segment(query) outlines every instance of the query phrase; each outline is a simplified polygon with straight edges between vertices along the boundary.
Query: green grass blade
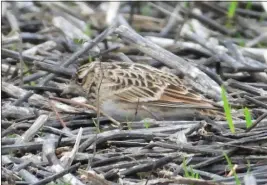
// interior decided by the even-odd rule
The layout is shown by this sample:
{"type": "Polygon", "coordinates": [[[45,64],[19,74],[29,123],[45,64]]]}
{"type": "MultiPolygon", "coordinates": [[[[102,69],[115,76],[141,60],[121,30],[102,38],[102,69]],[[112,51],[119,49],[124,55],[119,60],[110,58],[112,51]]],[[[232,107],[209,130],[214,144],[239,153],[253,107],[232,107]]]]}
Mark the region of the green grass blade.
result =
{"type": "Polygon", "coordinates": [[[144,122],[144,126],[147,130],[150,126],[150,123],[146,121],[144,122]]]}
{"type": "Polygon", "coordinates": [[[238,3],[237,1],[234,1],[230,2],[230,6],[229,4],[227,16],[230,20],[231,19],[235,16],[235,13],[238,3]]]}
{"type": "Polygon", "coordinates": [[[195,179],[199,179],[199,174],[194,172],[193,168],[190,166],[190,169],[191,177],[195,179]]]}
{"type": "Polygon", "coordinates": [[[185,177],[190,177],[189,171],[188,171],[186,163],[186,159],[184,157],[183,160],[182,167],[184,171],[185,176],[184,174],[185,177]]]}
{"type": "Polygon", "coordinates": [[[250,1],[248,1],[246,5],[246,9],[249,10],[251,10],[252,6],[252,2],[250,1]]]}
{"type": "Polygon", "coordinates": [[[251,127],[252,123],[251,115],[248,108],[246,107],[245,106],[244,113],[246,121],[246,128],[247,128],[251,127]]]}
{"type": "MultiPolygon", "coordinates": [[[[230,169],[231,171],[233,169],[233,165],[230,159],[226,153],[224,151],[223,155],[224,153],[224,156],[226,159],[228,166],[230,169]]],[[[235,169],[234,172],[235,181],[237,185],[241,185],[241,183],[237,175],[235,169]]]]}
{"type": "Polygon", "coordinates": [[[247,174],[251,172],[251,165],[249,160],[247,160],[247,174]]]}
{"type": "Polygon", "coordinates": [[[90,25],[89,22],[86,26],[86,28],[84,32],[87,36],[91,37],[92,35],[91,23],[90,25]]]}
{"type": "Polygon", "coordinates": [[[224,110],[225,114],[228,124],[229,127],[231,132],[234,133],[235,133],[235,129],[232,118],[231,112],[231,108],[228,102],[228,101],[227,97],[226,92],[223,86],[221,88],[221,95],[222,97],[224,110]]]}
{"type": "Polygon", "coordinates": [[[74,38],[73,41],[74,43],[78,45],[82,45],[85,41],[82,39],[78,38],[74,38]]]}
{"type": "Polygon", "coordinates": [[[237,34],[236,32],[236,37],[240,39],[239,43],[238,41],[239,46],[240,46],[244,47],[245,45],[245,40],[244,39],[239,32],[237,34]]]}
{"type": "Polygon", "coordinates": [[[89,55],[88,57],[88,61],[90,64],[93,60],[91,55],[89,55]]]}

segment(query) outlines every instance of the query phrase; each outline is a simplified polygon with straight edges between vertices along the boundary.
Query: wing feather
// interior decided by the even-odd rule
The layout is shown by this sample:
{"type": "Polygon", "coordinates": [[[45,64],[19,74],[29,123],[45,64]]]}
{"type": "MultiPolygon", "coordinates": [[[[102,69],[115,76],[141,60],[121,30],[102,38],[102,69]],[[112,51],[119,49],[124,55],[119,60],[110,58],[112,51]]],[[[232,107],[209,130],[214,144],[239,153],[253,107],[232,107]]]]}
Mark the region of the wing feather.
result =
{"type": "Polygon", "coordinates": [[[136,64],[130,64],[119,62],[114,62],[110,63],[101,63],[102,69],[100,69],[100,65],[96,63],[88,65],[92,67],[85,66],[80,69],[80,76],[83,77],[87,74],[93,69],[94,77],[95,78],[99,76],[100,70],[102,70],[104,80],[102,81],[101,88],[101,99],[109,98],[113,96],[117,97],[119,101],[120,100],[129,102],[134,103],[148,103],[155,106],[164,106],[168,107],[183,106],[198,106],[213,107],[208,100],[203,97],[199,94],[194,92],[186,87],[180,79],[176,76],[157,69],[151,67],[146,65],[136,64]]]}

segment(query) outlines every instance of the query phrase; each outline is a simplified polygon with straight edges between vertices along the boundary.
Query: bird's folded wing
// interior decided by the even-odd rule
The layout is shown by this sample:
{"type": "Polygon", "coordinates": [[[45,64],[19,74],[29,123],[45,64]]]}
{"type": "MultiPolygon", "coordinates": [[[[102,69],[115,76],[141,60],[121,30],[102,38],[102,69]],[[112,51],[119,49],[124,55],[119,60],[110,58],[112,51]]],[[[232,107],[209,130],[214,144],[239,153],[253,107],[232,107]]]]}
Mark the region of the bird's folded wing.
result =
{"type": "Polygon", "coordinates": [[[165,107],[198,108],[214,108],[214,106],[206,99],[196,93],[192,92],[191,92],[187,89],[171,85],[164,85],[166,86],[149,88],[143,87],[130,87],[126,88],[122,91],[116,93],[116,96],[122,100],[129,102],[135,103],[139,102],[140,103],[146,103],[150,105],[157,106],[165,107]]]}

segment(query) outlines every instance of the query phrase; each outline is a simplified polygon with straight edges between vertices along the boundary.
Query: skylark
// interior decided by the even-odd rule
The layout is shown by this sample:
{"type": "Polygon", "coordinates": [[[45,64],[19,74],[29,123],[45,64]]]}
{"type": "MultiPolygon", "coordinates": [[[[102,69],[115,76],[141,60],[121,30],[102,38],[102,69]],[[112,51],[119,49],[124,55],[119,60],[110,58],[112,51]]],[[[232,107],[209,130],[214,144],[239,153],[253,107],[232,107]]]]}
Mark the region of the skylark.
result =
{"type": "Polygon", "coordinates": [[[198,115],[206,115],[214,118],[223,114],[218,108],[214,106],[214,102],[204,97],[200,94],[186,86],[182,80],[175,75],[144,64],[119,62],[93,62],[81,66],[78,71],[76,82],[64,90],[64,94],[70,92],[85,96],[90,104],[95,106],[99,105],[100,109],[114,118],[121,121],[134,120],[141,120],[146,118],[150,118],[163,120],[192,119],[198,115]]]}

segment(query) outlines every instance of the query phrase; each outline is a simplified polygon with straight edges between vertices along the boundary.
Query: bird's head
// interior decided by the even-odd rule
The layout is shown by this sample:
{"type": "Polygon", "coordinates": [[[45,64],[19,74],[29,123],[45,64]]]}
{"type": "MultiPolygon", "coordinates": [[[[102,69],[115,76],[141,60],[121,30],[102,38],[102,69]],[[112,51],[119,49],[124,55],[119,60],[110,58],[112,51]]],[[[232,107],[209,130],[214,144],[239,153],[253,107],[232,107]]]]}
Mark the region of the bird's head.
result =
{"type": "Polygon", "coordinates": [[[85,93],[82,87],[75,82],[76,81],[71,81],[63,90],[61,94],[61,96],[66,95],[82,96],[86,95],[85,94],[85,93]]]}

